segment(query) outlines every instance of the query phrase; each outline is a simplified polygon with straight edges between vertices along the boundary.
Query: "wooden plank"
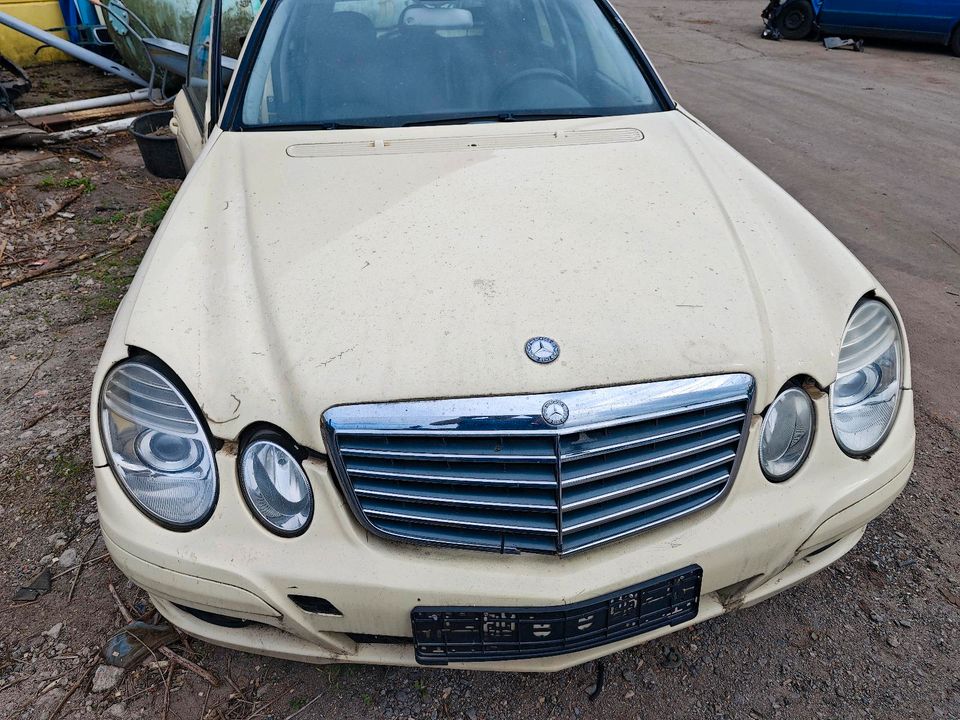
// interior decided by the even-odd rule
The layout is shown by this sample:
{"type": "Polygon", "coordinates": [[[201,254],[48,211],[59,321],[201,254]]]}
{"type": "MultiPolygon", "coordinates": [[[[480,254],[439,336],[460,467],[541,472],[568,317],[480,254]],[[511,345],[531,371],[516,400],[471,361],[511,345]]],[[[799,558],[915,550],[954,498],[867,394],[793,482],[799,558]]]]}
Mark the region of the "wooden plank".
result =
{"type": "Polygon", "coordinates": [[[50,131],[63,129],[69,126],[91,124],[117,118],[143,114],[160,109],[150,101],[143,101],[135,103],[74,111],[41,117],[31,118],[30,122],[37,126],[50,131]]]}

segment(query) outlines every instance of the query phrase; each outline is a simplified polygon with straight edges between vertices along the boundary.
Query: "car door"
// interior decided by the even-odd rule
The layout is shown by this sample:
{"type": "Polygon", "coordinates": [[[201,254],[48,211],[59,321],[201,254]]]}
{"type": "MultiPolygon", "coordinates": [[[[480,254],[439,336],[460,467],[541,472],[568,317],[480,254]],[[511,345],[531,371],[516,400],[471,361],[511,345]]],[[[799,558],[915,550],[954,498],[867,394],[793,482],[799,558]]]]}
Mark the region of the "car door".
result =
{"type": "Polygon", "coordinates": [[[178,145],[185,169],[189,172],[218,118],[223,96],[222,64],[211,59],[221,57],[220,23],[222,8],[222,0],[201,0],[195,19],[189,50],[186,83],[175,99],[171,126],[177,138],[178,145]]]}
{"type": "Polygon", "coordinates": [[[960,17],[960,0],[900,0],[901,4],[899,13],[901,26],[904,31],[921,39],[935,40],[946,43],[949,39],[953,29],[960,17]]]}
{"type": "Polygon", "coordinates": [[[819,23],[822,31],[828,34],[849,35],[885,35],[897,31],[899,7],[903,0],[824,0],[819,16],[819,23]]]}

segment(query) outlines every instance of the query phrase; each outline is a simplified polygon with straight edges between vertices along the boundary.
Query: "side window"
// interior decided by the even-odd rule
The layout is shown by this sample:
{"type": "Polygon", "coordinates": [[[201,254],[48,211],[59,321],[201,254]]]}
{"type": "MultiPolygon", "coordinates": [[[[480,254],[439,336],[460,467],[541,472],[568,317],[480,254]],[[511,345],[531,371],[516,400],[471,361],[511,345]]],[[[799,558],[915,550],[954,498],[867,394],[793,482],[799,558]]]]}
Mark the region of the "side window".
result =
{"type": "Polygon", "coordinates": [[[196,17],[189,50],[188,67],[188,76],[185,88],[185,93],[190,103],[192,109],[201,125],[204,123],[205,110],[209,86],[209,82],[212,23],[212,0],[201,0],[196,17]]]}

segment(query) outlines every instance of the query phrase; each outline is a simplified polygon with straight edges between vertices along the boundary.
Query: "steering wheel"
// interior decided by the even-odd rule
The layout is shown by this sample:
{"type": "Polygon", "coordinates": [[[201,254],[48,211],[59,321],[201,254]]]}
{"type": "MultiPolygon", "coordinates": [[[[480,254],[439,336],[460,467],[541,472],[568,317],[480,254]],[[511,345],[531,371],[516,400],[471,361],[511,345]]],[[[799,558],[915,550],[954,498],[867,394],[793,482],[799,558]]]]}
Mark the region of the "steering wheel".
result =
{"type": "Polygon", "coordinates": [[[493,96],[495,102],[499,105],[502,99],[510,89],[522,82],[537,78],[542,79],[547,79],[556,81],[566,86],[575,92],[579,93],[574,82],[568,75],[561,71],[553,68],[541,67],[537,67],[520,71],[515,73],[500,84],[495,91],[493,96]]]}

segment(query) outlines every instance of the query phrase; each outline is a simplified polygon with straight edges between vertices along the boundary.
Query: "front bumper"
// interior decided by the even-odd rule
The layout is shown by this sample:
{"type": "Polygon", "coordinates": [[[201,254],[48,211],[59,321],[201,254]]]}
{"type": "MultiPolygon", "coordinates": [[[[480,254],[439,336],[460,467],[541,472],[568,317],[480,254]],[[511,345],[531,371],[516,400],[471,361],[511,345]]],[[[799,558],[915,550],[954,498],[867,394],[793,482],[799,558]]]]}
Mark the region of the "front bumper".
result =
{"type": "Polygon", "coordinates": [[[857,543],[867,523],[890,505],[904,487],[912,470],[915,439],[911,391],[907,391],[889,439],[868,462],[845,456],[833,442],[825,396],[817,400],[817,441],[803,469],[787,482],[777,485],[766,482],[756,462],[760,416],[753,418],[742,465],[727,498],[708,509],[625,540],[572,556],[506,555],[396,543],[373,536],[362,529],[341,496],[325,462],[313,460],[304,463],[318,503],[310,529],[300,537],[285,540],[267,532],[249,515],[236,480],[236,458],[229,446],[218,453],[220,492],[217,508],[205,526],[187,533],[170,532],[152,523],[133,507],[108,468],[96,468],[100,520],[110,553],[123,572],[147,591],[165,617],[188,633],[222,646],[304,661],[415,665],[413,645],[358,641],[350,635],[411,637],[410,610],[416,606],[562,606],[604,595],[695,563],[704,569],[699,615],[688,623],[571,654],[545,658],[466,664],[476,670],[557,671],[765,599],[795,584],[841,557],[857,543]],[[176,605],[257,621],[243,628],[225,628],[199,619],[176,605]],[[306,613],[289,596],[323,597],[343,614],[306,613]]]}

